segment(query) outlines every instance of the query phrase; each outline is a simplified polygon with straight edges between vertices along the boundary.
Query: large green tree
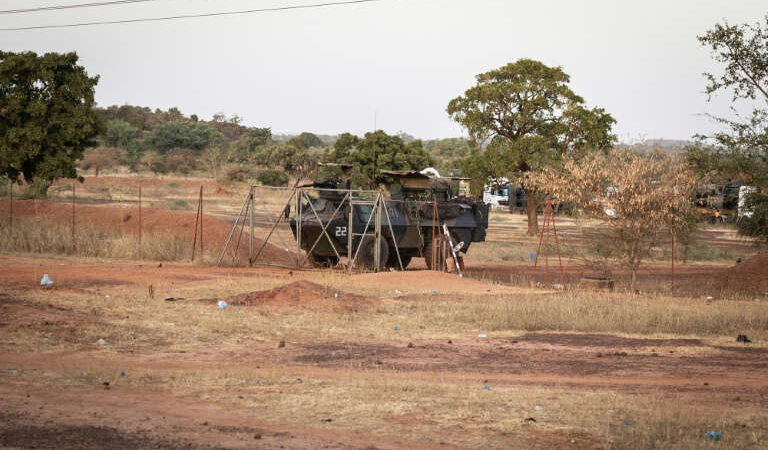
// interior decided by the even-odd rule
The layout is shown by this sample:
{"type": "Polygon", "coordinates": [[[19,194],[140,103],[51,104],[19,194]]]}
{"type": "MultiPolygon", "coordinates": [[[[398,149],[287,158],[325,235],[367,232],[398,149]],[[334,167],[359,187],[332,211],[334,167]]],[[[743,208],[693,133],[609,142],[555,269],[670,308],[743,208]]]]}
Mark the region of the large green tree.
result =
{"type": "Polygon", "coordinates": [[[44,194],[54,179],[59,177],[72,178],[77,177],[75,162],[82,157],[85,148],[94,144],[93,138],[98,134],[97,117],[93,110],[94,100],[94,91],[99,76],[89,77],[84,67],[78,65],[78,56],[74,53],[61,54],[49,53],[40,56],[33,52],[13,53],[0,51],[0,169],[3,175],[14,181],[24,180],[33,183],[38,189],[38,193],[44,194]]]}
{"type": "Polygon", "coordinates": [[[476,76],[476,84],[459,97],[449,101],[447,113],[468,131],[472,140],[481,144],[488,144],[486,151],[472,156],[471,166],[485,177],[502,177],[519,181],[525,190],[528,209],[528,234],[536,234],[538,230],[536,213],[540,194],[532,183],[526,183],[528,174],[553,165],[562,164],[564,157],[610,148],[616,139],[611,130],[615,120],[601,108],[588,109],[583,99],[572,91],[568,85],[570,78],[561,68],[548,66],[532,59],[522,59],[502,67],[476,76]]]}
{"type": "Polygon", "coordinates": [[[723,127],[723,131],[704,136],[698,136],[698,145],[689,149],[687,154],[689,162],[703,173],[719,173],[725,178],[733,178],[759,188],[763,192],[755,192],[749,202],[755,209],[752,217],[741,218],[740,228],[745,234],[768,237],[768,213],[766,193],[768,193],[768,14],[762,20],[754,24],[731,25],[726,22],[716,25],[698,38],[701,44],[711,50],[713,59],[723,65],[722,72],[704,74],[708,81],[706,92],[711,96],[722,92],[729,93],[735,110],[751,110],[749,116],[729,118],[712,116],[723,127]]]}
{"type": "Polygon", "coordinates": [[[327,159],[331,162],[354,164],[352,182],[356,185],[369,188],[373,188],[382,183],[388,183],[392,181],[388,176],[382,174],[381,170],[420,170],[433,165],[434,161],[424,149],[421,141],[417,139],[406,144],[401,137],[389,135],[382,130],[366,133],[362,139],[354,135],[347,133],[342,134],[335,143],[333,150],[327,159]]]}

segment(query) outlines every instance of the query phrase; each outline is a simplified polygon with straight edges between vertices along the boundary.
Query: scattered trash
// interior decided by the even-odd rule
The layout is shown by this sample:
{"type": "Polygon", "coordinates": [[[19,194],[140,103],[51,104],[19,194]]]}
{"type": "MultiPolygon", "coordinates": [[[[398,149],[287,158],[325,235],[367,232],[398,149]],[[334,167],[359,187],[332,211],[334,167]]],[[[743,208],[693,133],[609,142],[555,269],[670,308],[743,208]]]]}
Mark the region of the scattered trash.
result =
{"type": "Polygon", "coordinates": [[[422,440],[429,441],[433,440],[430,438],[432,437],[427,436],[422,436],[418,439],[422,440]]]}
{"type": "Polygon", "coordinates": [[[737,337],[736,341],[739,342],[746,343],[750,343],[752,342],[746,335],[740,334],[737,337]]]}
{"type": "Polygon", "coordinates": [[[487,338],[487,335],[483,333],[479,334],[478,333],[477,337],[482,339],[483,338],[487,338]]]}
{"type": "Polygon", "coordinates": [[[338,292],[335,292],[334,294],[334,298],[337,299],[339,298],[339,296],[338,292]]]}
{"type": "Polygon", "coordinates": [[[333,421],[334,420],[330,418],[326,418],[321,420],[323,422],[329,423],[333,421]]]}
{"type": "Polygon", "coordinates": [[[538,421],[533,417],[529,417],[525,419],[524,418],[524,422],[532,422],[534,423],[538,421]]]}
{"type": "Polygon", "coordinates": [[[438,294],[438,291],[434,289],[430,289],[429,293],[432,295],[438,294]]]}
{"type": "Polygon", "coordinates": [[[54,283],[50,278],[48,274],[44,274],[40,282],[40,285],[43,287],[47,287],[53,285],[54,283]]]}
{"type": "Polygon", "coordinates": [[[534,408],[535,411],[539,411],[543,410],[543,407],[539,405],[535,405],[534,408]]]}
{"type": "Polygon", "coordinates": [[[713,297],[712,296],[708,296],[704,299],[709,300],[713,300],[713,297]]]}
{"type": "Polygon", "coordinates": [[[217,303],[219,309],[223,310],[224,309],[228,307],[229,305],[228,303],[222,300],[219,300],[217,303]]]}
{"type": "Polygon", "coordinates": [[[723,432],[720,430],[708,430],[705,434],[708,438],[714,441],[719,441],[722,437],[723,432]]]}
{"type": "Polygon", "coordinates": [[[625,427],[632,427],[633,425],[633,423],[629,421],[626,421],[624,424],[625,427]]]}
{"type": "Polygon", "coordinates": [[[174,302],[179,300],[183,300],[183,298],[178,298],[170,297],[163,300],[166,302],[174,302]]]}
{"type": "Polygon", "coordinates": [[[395,289],[394,292],[397,295],[401,295],[402,293],[403,292],[398,289],[395,289]]]}
{"type": "Polygon", "coordinates": [[[102,338],[100,338],[97,342],[97,344],[104,346],[107,346],[112,345],[104,339],[102,338]]]}
{"type": "Polygon", "coordinates": [[[395,325],[394,328],[395,331],[400,331],[400,327],[399,325],[395,325]]]}
{"type": "Polygon", "coordinates": [[[536,259],[536,253],[534,252],[530,252],[529,255],[531,261],[535,261],[536,259]]]}
{"type": "Polygon", "coordinates": [[[484,390],[490,391],[493,389],[488,385],[483,385],[482,388],[484,390]]]}
{"type": "Polygon", "coordinates": [[[110,295],[106,295],[105,298],[106,300],[110,300],[110,295]]]}
{"type": "Polygon", "coordinates": [[[565,289],[564,285],[560,284],[553,284],[552,287],[555,290],[563,290],[565,289]]]}
{"type": "Polygon", "coordinates": [[[407,348],[413,348],[416,346],[411,342],[409,342],[407,346],[407,348]]]}
{"type": "Polygon", "coordinates": [[[126,375],[127,375],[125,371],[121,371],[120,374],[121,377],[126,377],[126,375]]]}
{"type": "Polygon", "coordinates": [[[107,386],[111,385],[110,384],[110,382],[108,381],[104,381],[102,384],[102,385],[107,386]]]}

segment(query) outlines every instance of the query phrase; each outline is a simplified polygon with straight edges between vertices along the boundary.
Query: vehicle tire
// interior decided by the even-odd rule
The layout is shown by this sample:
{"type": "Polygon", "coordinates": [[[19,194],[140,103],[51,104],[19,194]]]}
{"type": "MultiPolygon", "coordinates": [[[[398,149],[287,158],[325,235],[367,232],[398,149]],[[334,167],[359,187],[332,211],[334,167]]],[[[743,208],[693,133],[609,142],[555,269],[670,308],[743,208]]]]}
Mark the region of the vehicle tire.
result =
{"type": "Polygon", "coordinates": [[[444,237],[441,235],[434,237],[424,248],[423,254],[428,270],[433,270],[432,264],[433,252],[434,247],[434,256],[439,268],[440,260],[442,260],[444,265],[450,256],[450,251],[448,248],[441,245],[443,241],[444,237]],[[441,248],[443,249],[443,255],[441,259],[439,253],[441,248]]]}
{"type": "Polygon", "coordinates": [[[382,270],[386,267],[389,256],[389,246],[386,239],[382,237],[380,240],[380,253],[379,266],[377,269],[375,262],[375,238],[371,235],[367,235],[363,237],[363,241],[359,251],[358,258],[359,264],[363,267],[371,271],[382,270]]]}
{"type": "MultiPolygon", "coordinates": [[[[393,248],[389,248],[389,257],[386,263],[386,267],[393,268],[396,270],[400,270],[400,265],[398,261],[397,254],[393,248]]],[[[400,259],[402,262],[403,269],[406,269],[412,259],[413,255],[409,253],[400,252],[400,259]]]]}
{"type": "Polygon", "coordinates": [[[339,260],[337,256],[333,255],[325,256],[327,255],[319,255],[309,254],[307,256],[307,260],[312,267],[319,268],[333,268],[338,264],[339,260]]]}

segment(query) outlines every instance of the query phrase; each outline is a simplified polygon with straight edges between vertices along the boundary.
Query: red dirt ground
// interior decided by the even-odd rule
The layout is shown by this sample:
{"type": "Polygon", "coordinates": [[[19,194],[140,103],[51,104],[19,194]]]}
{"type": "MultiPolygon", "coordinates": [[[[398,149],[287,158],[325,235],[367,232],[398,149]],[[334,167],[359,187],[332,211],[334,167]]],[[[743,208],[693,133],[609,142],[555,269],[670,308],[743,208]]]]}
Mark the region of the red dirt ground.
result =
{"type": "Polygon", "coordinates": [[[273,306],[325,311],[357,311],[372,305],[372,300],[365,297],[327,288],[319,284],[304,280],[299,280],[278,287],[271,290],[250,292],[220,299],[206,299],[202,302],[215,302],[223,300],[233,306],[273,306]]]}
{"type": "Polygon", "coordinates": [[[762,251],[752,258],[723,271],[715,275],[715,285],[720,287],[723,290],[728,290],[753,293],[768,293],[768,251],[762,251]]]}
{"type": "MultiPolygon", "coordinates": [[[[347,380],[351,377],[384,376],[392,379],[430,381],[439,378],[445,382],[585,391],[614,391],[641,395],[669,394],[701,409],[718,410],[724,406],[758,414],[768,406],[768,348],[755,344],[717,343],[699,339],[631,338],[622,336],[578,333],[525,333],[516,337],[471,338],[460,335],[447,340],[414,340],[412,345],[397,341],[286,340],[284,348],[272,342],[252,342],[239,346],[201,348],[184,353],[152,350],[111,351],[107,353],[90,348],[61,352],[0,352],[0,447],[18,448],[131,449],[136,448],[289,449],[456,449],[452,445],[347,431],[333,423],[289,424],[271,423],[269,411],[251,410],[236,400],[238,395],[253,395],[234,386],[223,397],[218,390],[188,395],[119,384],[63,388],[54,384],[34,384],[15,378],[13,374],[54,372],[76,376],[87,366],[117,373],[157,372],[174,369],[204,372],[229,367],[256,372],[276,367],[299,376],[347,380]]],[[[321,308],[333,300],[365,305],[370,299],[340,293],[341,301],[322,285],[307,280],[323,273],[268,269],[213,268],[167,264],[160,268],[147,264],[25,258],[2,256],[0,260],[0,315],[0,334],[23,328],[39,331],[54,339],[65,339],[65,333],[87,320],[103,320],[99,315],[24,300],[25,294],[39,278],[30,271],[53,266],[57,289],[84,289],[89,292],[110,286],[151,282],[206,283],[221,277],[268,275],[286,280],[279,288],[229,297],[235,307],[321,308]]],[[[487,283],[439,273],[413,271],[354,275],[349,280],[357,285],[399,287],[412,293],[434,287],[440,294],[454,292],[472,293],[495,288],[487,283]]],[[[548,429],[534,430],[510,443],[511,448],[605,448],[591,435],[548,429]]],[[[394,417],[414,423],[418,417],[394,417]]],[[[447,437],[462,430],[444,430],[447,437]]]]}

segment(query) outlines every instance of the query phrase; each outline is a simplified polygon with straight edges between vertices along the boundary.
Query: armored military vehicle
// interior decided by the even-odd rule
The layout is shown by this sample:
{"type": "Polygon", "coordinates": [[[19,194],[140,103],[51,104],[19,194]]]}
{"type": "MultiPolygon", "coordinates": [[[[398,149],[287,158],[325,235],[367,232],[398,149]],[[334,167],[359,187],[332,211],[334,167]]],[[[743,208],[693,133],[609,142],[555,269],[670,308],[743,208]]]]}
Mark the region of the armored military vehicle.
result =
{"type": "Polygon", "coordinates": [[[297,227],[296,219],[291,219],[290,224],[294,237],[298,238],[297,229],[301,230],[300,242],[303,249],[310,253],[307,258],[314,266],[335,266],[340,256],[347,256],[349,239],[352,239],[352,253],[358,257],[358,264],[371,270],[380,270],[386,267],[399,269],[398,252],[404,269],[415,257],[424,257],[428,268],[443,262],[450,251],[444,225],[449,233],[451,245],[459,257],[468,251],[472,242],[484,242],[488,223],[488,206],[469,198],[458,196],[460,183],[466,179],[440,177],[414,171],[382,171],[392,182],[386,185],[388,199],[384,203],[387,212],[382,213],[380,227],[381,233],[378,268],[375,259],[374,220],[370,220],[375,213],[374,202],[355,197],[355,191],[349,189],[349,181],[331,181],[317,182],[304,186],[317,188],[317,198],[302,205],[301,226],[297,227]],[[349,201],[345,201],[348,192],[353,197],[351,218],[349,201]]]}

